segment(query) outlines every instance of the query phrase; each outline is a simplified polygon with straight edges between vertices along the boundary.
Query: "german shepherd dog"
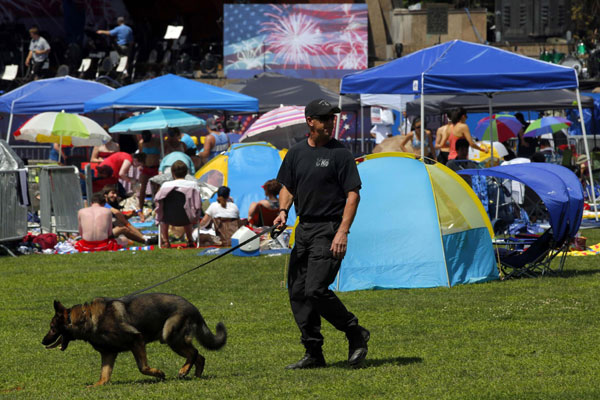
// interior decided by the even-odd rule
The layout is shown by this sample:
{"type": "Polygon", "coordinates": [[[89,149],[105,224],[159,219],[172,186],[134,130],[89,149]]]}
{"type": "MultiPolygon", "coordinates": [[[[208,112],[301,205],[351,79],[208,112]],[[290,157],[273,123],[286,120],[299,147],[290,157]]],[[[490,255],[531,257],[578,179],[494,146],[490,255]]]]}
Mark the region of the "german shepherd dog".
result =
{"type": "Polygon", "coordinates": [[[211,332],[197,308],[192,304],[183,298],[172,294],[151,293],[114,299],[108,298],[96,298],[90,303],[66,308],[58,301],[54,301],[55,314],[50,323],[50,329],[41,342],[49,349],[60,345],[63,352],[72,340],[83,340],[91,344],[101,355],[101,377],[93,386],[103,385],[109,381],[117,355],[121,352],[131,351],[142,374],[164,379],[165,375],[161,370],[148,366],[145,344],[157,340],[170,346],[173,351],[186,359],[185,363],[179,371],[179,377],[185,377],[195,364],[195,376],[200,377],[204,369],[205,359],[192,344],[194,335],[201,345],[210,350],[216,350],[225,345],[227,336],[224,324],[220,322],[216,327],[216,336],[211,332]]]}

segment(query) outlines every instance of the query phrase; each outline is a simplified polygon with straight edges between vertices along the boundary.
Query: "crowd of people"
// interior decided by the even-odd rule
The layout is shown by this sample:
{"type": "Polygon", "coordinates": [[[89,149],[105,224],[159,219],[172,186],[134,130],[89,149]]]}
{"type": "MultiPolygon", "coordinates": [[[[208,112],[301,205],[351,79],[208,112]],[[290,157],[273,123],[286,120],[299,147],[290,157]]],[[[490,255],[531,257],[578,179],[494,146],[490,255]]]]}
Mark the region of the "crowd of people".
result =
{"type": "MultiPolygon", "coordinates": [[[[92,197],[89,201],[89,206],[79,211],[80,232],[81,238],[77,247],[82,251],[111,250],[126,243],[118,243],[114,240],[121,235],[129,242],[135,242],[147,245],[158,243],[158,237],[146,237],[128,221],[135,216],[143,223],[154,208],[162,247],[171,247],[169,231],[171,225],[182,227],[188,246],[194,246],[203,240],[196,240],[192,234],[193,224],[199,224],[199,238],[206,239],[203,244],[227,244],[232,233],[247,220],[257,224],[252,215],[258,214],[258,208],[274,211],[278,209],[278,196],[281,185],[275,179],[264,183],[265,200],[253,203],[247,211],[248,219],[241,218],[240,211],[230,196],[230,190],[225,185],[217,189],[217,201],[204,210],[199,184],[194,175],[202,166],[229,147],[230,143],[228,135],[224,133],[222,124],[217,118],[208,118],[207,123],[208,133],[202,142],[177,128],[170,128],[162,146],[160,138],[148,130],[141,132],[137,140],[137,149],[132,153],[124,151],[118,142],[113,140],[93,148],[90,160],[92,172],[92,197]],[[169,203],[172,207],[165,207],[164,201],[168,201],[173,191],[181,193],[184,199],[179,203],[169,203]],[[211,236],[220,236],[218,240],[207,238],[206,231],[211,236]],[[124,210],[123,203],[127,203],[128,210],[124,210]],[[147,194],[152,194],[149,203],[147,194]],[[110,214],[103,209],[111,210],[110,214]],[[232,231],[229,226],[236,227],[232,231]]],[[[68,146],[61,148],[57,145],[53,149],[52,156],[57,162],[61,156],[63,163],[70,155],[68,146]]],[[[86,177],[82,173],[82,186],[86,177]]]]}

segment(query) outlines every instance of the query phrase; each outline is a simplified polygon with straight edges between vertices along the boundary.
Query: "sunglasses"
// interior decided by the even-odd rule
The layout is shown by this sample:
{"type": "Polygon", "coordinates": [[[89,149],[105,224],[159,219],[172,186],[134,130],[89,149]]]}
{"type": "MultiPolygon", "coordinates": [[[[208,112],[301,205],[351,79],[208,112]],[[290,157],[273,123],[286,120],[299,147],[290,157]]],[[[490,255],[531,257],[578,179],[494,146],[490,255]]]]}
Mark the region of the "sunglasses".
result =
{"type": "Polygon", "coordinates": [[[333,120],[335,117],[335,115],[331,114],[332,115],[316,116],[312,116],[313,119],[316,119],[322,122],[325,122],[333,120]]]}

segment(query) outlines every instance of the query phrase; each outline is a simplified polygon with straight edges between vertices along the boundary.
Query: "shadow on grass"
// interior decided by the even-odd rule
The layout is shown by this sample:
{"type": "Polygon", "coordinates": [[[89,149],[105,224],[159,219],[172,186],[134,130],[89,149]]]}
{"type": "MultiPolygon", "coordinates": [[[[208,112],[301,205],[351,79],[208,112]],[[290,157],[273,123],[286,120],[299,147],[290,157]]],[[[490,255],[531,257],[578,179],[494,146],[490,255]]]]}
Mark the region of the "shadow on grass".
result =
{"type": "MultiPolygon", "coordinates": [[[[418,363],[424,362],[421,357],[391,357],[389,358],[381,358],[379,359],[367,358],[364,362],[361,368],[373,367],[377,367],[385,365],[396,365],[400,366],[418,363]]],[[[350,368],[346,361],[340,361],[329,365],[332,367],[341,368],[350,368]]]]}
{"type": "Polygon", "coordinates": [[[582,276],[600,274],[600,269],[583,269],[579,270],[575,269],[564,269],[563,271],[555,275],[547,275],[548,277],[563,278],[567,278],[575,276],[582,276]]]}
{"type": "Polygon", "coordinates": [[[185,381],[204,380],[213,379],[217,376],[213,375],[204,375],[204,374],[200,377],[196,377],[192,375],[180,378],[176,376],[172,377],[168,377],[164,379],[148,378],[135,379],[127,380],[111,381],[107,384],[108,386],[115,385],[152,385],[176,381],[185,381]]]}
{"type": "Polygon", "coordinates": [[[591,275],[600,274],[600,269],[565,269],[560,272],[547,272],[543,274],[539,272],[532,273],[526,274],[528,275],[514,276],[509,278],[501,279],[506,281],[513,280],[525,279],[552,278],[569,278],[577,276],[586,276],[591,275]]]}

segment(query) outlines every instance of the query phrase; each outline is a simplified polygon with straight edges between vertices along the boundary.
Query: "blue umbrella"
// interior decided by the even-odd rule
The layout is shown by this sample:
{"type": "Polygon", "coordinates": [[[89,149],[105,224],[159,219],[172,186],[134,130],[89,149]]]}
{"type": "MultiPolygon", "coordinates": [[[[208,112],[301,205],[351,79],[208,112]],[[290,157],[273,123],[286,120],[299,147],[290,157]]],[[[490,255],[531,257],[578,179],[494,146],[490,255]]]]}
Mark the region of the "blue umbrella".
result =
{"type": "Polygon", "coordinates": [[[113,126],[109,130],[110,133],[123,133],[143,131],[143,130],[164,129],[174,127],[185,127],[205,125],[205,121],[202,119],[180,110],[172,109],[156,108],[155,110],[126,119],[113,126]]]}
{"type": "MultiPolygon", "coordinates": [[[[204,125],[207,123],[202,119],[180,110],[157,108],[155,110],[126,119],[113,126],[109,130],[110,133],[130,133],[139,132],[145,130],[162,130],[167,128],[180,127],[187,127],[204,125]]],[[[161,142],[161,154],[164,158],[163,138],[161,132],[160,136],[161,142]]]]}

